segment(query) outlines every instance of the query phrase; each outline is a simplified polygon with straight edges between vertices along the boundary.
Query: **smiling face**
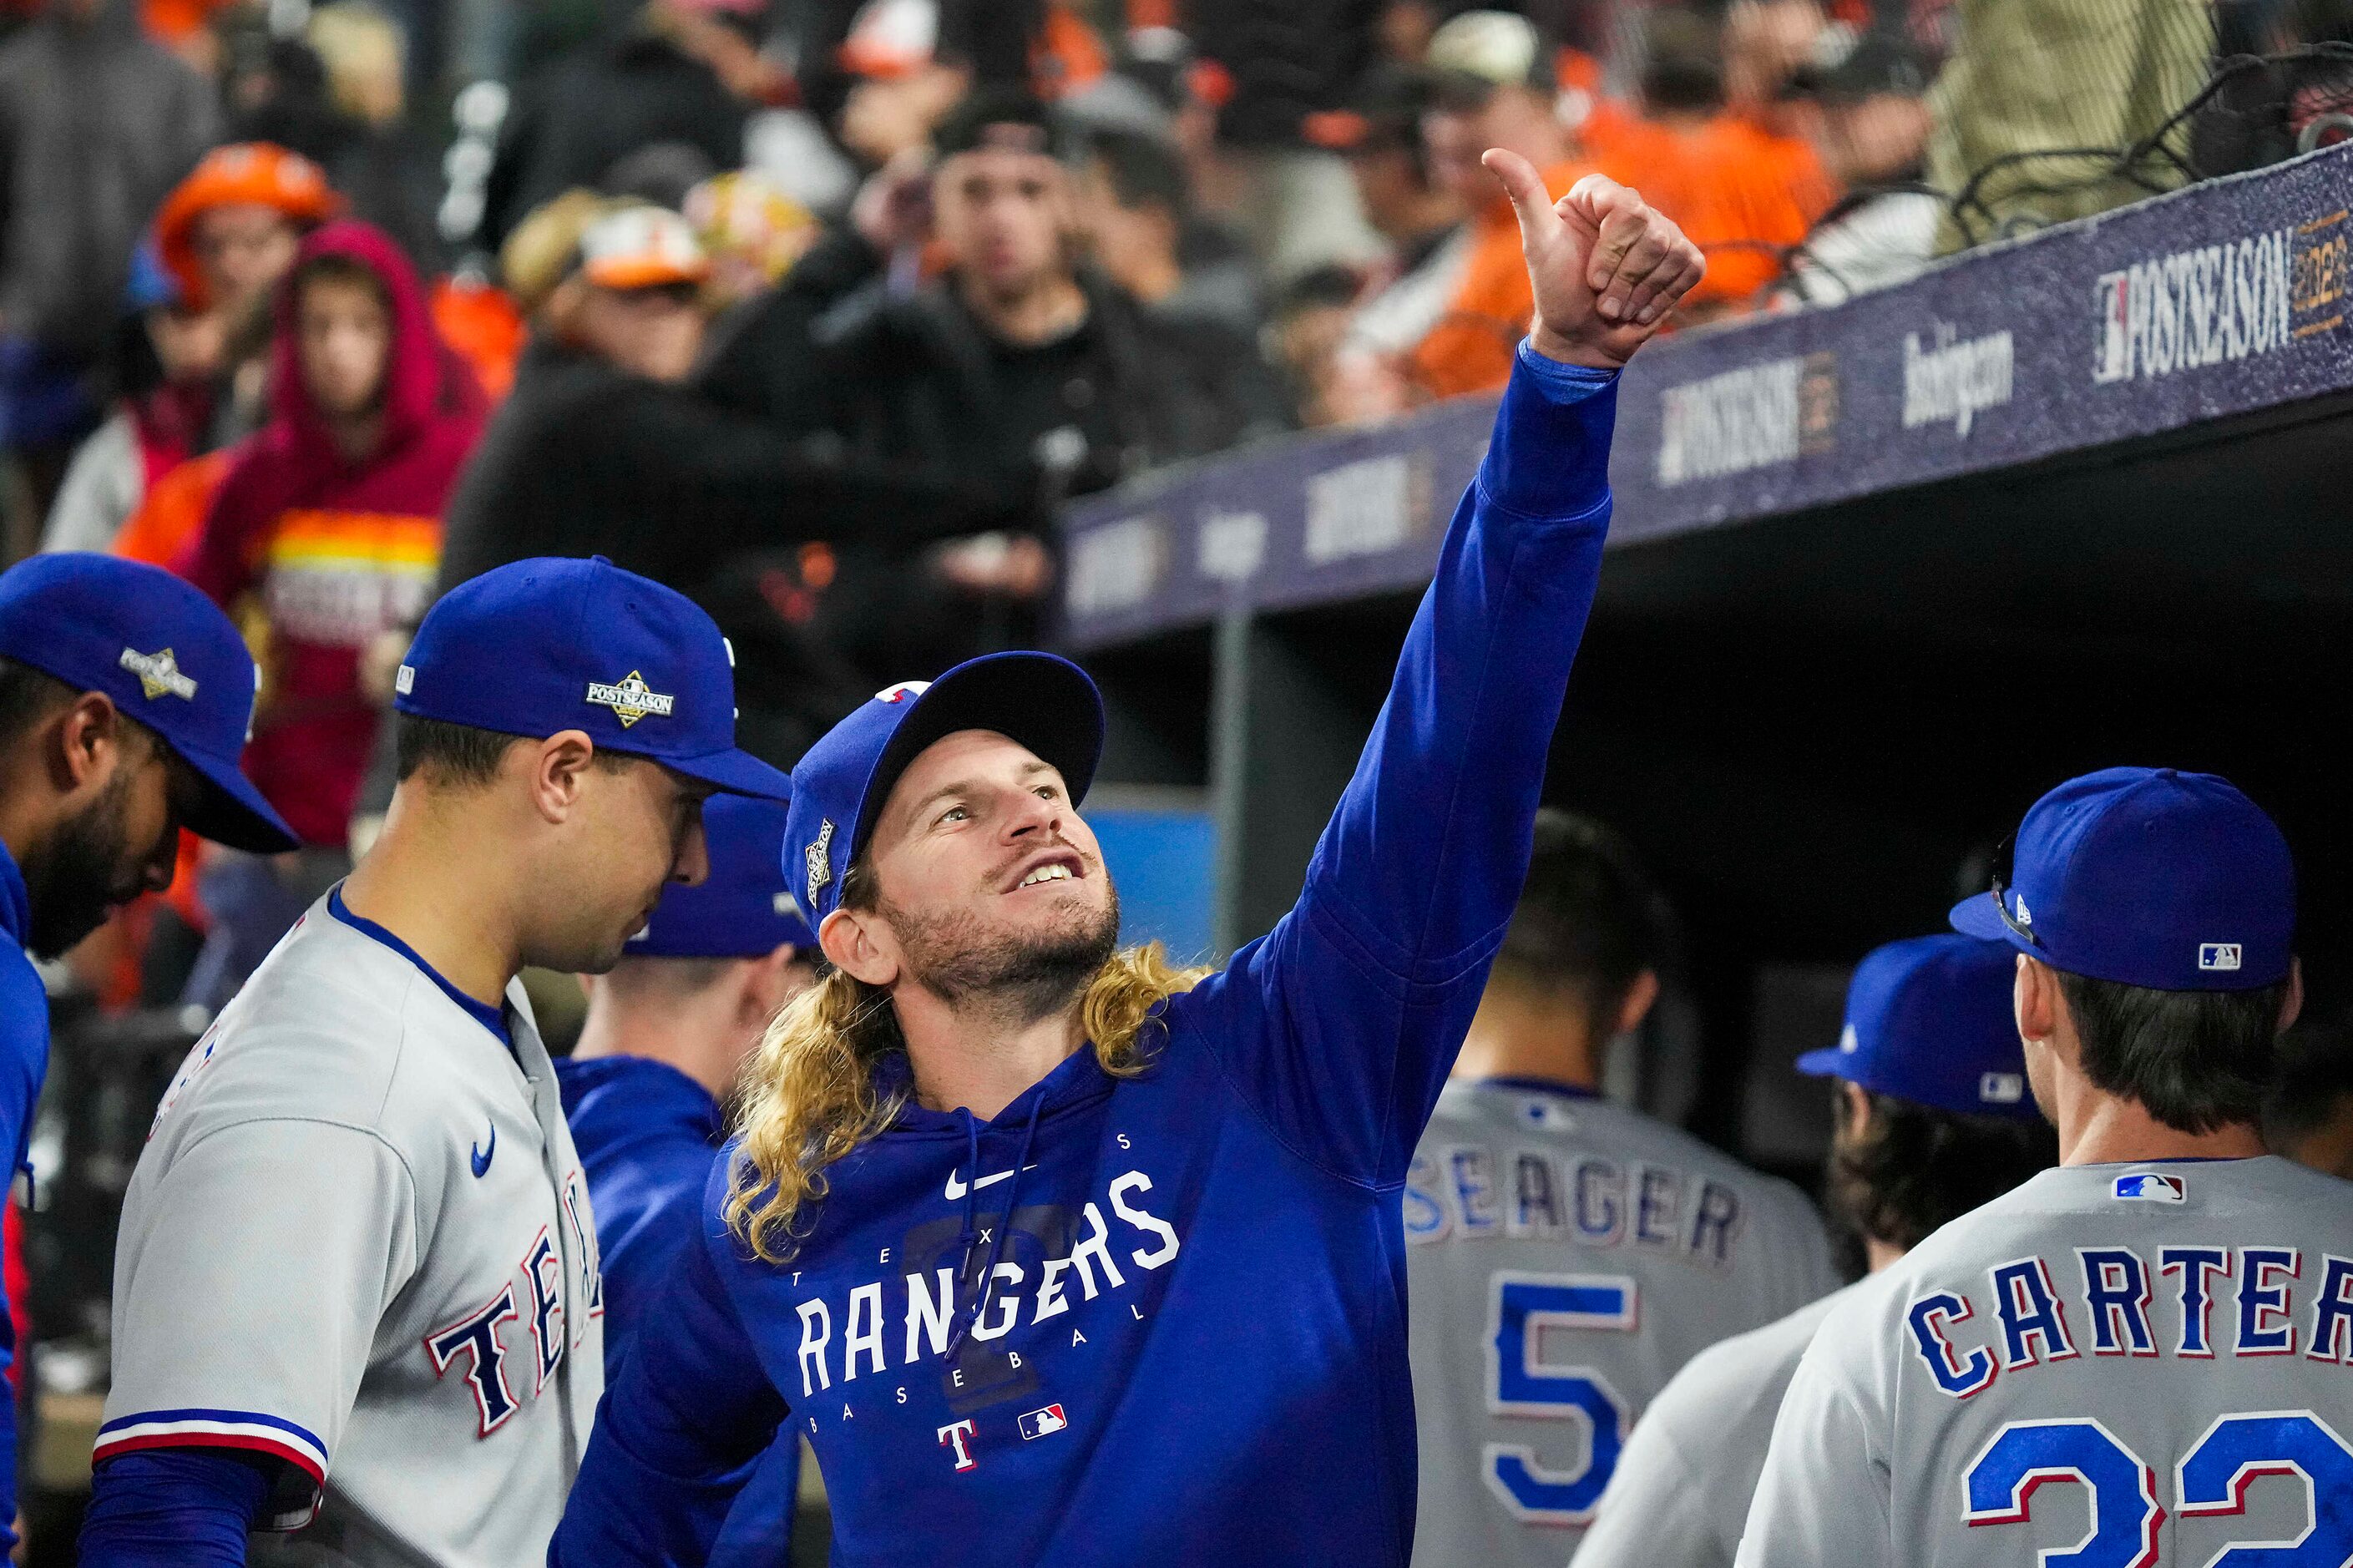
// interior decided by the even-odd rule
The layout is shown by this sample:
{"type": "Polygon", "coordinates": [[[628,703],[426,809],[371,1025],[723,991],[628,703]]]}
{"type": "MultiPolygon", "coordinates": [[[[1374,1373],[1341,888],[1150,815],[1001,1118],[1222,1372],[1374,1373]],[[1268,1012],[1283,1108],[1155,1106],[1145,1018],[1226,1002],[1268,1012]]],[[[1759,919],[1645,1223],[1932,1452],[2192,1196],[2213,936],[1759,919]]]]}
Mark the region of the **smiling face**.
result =
{"type": "Polygon", "coordinates": [[[860,978],[886,986],[905,980],[922,985],[953,1005],[990,993],[1039,1017],[1066,1004],[1112,953],[1117,932],[1117,903],[1095,837],[1073,806],[1060,773],[1027,749],[995,731],[955,731],[923,750],[899,777],[881,809],[860,865],[870,882],[871,910],[844,909],[826,922],[860,921],[881,962],[860,978]]]}

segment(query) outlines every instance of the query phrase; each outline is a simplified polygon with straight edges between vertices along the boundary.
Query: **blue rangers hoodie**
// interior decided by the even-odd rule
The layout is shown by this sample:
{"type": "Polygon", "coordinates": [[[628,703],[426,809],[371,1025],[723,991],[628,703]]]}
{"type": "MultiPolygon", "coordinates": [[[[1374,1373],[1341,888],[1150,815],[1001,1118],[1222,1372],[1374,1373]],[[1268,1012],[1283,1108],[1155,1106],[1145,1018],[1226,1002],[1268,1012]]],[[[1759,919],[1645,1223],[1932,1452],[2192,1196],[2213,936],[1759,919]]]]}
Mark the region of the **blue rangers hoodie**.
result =
{"type": "Polygon", "coordinates": [[[1411,1547],[1416,1474],[1399,1193],[1412,1152],[1468,1026],[1523,883],[1547,752],[1597,579],[1609,506],[1606,473],[1615,378],[1541,360],[1524,345],[1480,473],[1458,509],[1382,711],[1290,914],[1195,989],[1166,1001],[1151,1070],[1114,1080],[1082,1049],[987,1121],[910,1104],[885,1131],[828,1168],[829,1188],[797,1252],[781,1265],[754,1258],[722,1219],[725,1163],[706,1188],[700,1244],[686,1251],[606,1400],[549,1562],[568,1568],[703,1563],[731,1500],[765,1449],[805,1434],[818,1456],[833,1510],[835,1568],[885,1564],[1405,1565],[1411,1547]],[[960,1292],[969,1237],[984,1258],[976,1319],[960,1292]]]}

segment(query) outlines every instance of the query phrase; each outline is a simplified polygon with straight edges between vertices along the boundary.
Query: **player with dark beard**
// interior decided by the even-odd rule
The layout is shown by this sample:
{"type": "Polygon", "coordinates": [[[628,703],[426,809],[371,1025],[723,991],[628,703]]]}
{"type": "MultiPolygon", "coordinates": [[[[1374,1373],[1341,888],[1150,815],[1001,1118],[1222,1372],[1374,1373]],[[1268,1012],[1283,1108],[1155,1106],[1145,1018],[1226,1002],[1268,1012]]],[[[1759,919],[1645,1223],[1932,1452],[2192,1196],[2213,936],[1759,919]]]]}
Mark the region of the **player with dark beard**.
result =
{"type": "MultiPolygon", "coordinates": [[[[48,1021],[45,988],[23,950],[42,960],[58,957],[140,893],[170,884],[182,826],[236,847],[264,852],[292,848],[297,840],[237,770],[256,690],[256,668],[233,624],[199,592],[157,567],[109,556],[58,552],[37,557],[0,575],[0,1146],[13,1173],[25,1163],[29,1122],[48,1064],[48,1021]]],[[[13,1542],[15,1448],[12,1400],[0,1397],[0,1552],[13,1542]]],[[[0,1296],[0,1370],[15,1351],[5,1296],[0,1296]]]]}

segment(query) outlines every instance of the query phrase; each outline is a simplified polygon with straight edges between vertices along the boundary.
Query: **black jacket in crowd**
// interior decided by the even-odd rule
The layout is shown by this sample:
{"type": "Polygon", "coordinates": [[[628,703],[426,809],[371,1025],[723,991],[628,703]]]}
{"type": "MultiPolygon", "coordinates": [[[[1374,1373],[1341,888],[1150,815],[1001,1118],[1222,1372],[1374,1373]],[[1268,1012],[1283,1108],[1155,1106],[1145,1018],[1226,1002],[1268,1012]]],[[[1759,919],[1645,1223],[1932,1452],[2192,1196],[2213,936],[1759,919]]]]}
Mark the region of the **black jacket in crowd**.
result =
{"type": "Polygon", "coordinates": [[[1290,411],[1275,379],[1246,337],[1208,321],[1159,314],[1095,274],[1080,273],[1086,298],[1082,379],[1050,423],[1025,418],[1025,406],[1000,384],[1000,353],[947,279],[895,299],[871,288],[842,301],[815,324],[815,349],[823,404],[817,423],[838,437],[853,460],[894,461],[938,475],[987,476],[993,486],[1005,486],[1015,470],[1038,471],[1047,502],[1103,488],[1151,467],[1225,449],[1290,426],[1290,411]],[[1085,450],[1056,461],[1039,451],[1039,437],[1066,425],[1092,432],[1085,450]]]}
{"type": "Polygon", "coordinates": [[[626,155],[659,143],[681,142],[703,153],[716,170],[734,169],[743,163],[748,109],[725,88],[712,69],[660,36],[639,28],[580,56],[552,63],[520,89],[502,129],[485,196],[484,241],[494,247],[536,207],[573,186],[601,188],[609,170],[626,155]]]}
{"type": "Polygon", "coordinates": [[[685,592],[715,616],[736,647],[740,734],[762,754],[788,763],[817,734],[877,688],[865,672],[833,652],[840,641],[816,614],[818,601],[804,590],[801,546],[817,541],[902,561],[936,541],[999,529],[1033,530],[1040,526],[1025,496],[1009,500],[968,483],[818,458],[763,423],[721,408],[691,387],[656,383],[543,339],[527,349],[510,397],[491,422],[446,510],[441,591],[500,564],[536,555],[598,555],[685,592]]]}

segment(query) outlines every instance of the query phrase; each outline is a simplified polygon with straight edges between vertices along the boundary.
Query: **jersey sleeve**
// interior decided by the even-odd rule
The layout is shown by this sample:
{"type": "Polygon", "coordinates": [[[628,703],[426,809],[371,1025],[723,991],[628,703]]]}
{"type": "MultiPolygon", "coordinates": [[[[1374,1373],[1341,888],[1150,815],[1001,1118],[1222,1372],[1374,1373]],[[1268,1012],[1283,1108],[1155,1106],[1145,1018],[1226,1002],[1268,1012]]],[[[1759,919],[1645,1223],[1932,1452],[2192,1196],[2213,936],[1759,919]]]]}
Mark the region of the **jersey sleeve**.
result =
{"type": "Polygon", "coordinates": [[[1782,1404],[1737,1553],[1737,1568],[1814,1568],[1832,1563],[1843,1568],[1893,1568],[1889,1440],[1883,1424],[1872,1419],[1863,1398],[1835,1352],[1852,1335],[1850,1314],[1835,1313],[1825,1324],[1798,1368],[1782,1404]]]}
{"type": "Polygon", "coordinates": [[[1614,379],[1542,359],[1523,346],[1479,474],[1455,510],[1436,570],[1407,636],[1392,686],[1353,775],[1312,859],[1302,897],[1274,929],[1170,1009],[1208,1040],[1240,1090],[1302,1154],[1349,1179],[1382,1184],[1400,1180],[1463,1035],[1525,879],[1547,753],[1595,588],[1610,506],[1606,470],[1615,405],[1614,379]]]}
{"type": "Polygon", "coordinates": [[[717,1210],[726,1190],[727,1161],[717,1162],[706,1194],[699,1244],[685,1248],[669,1285],[647,1310],[633,1344],[599,1406],[594,1430],[547,1560],[550,1568],[606,1568],[609,1565],[703,1563],[733,1504],[788,1413],[786,1403],[765,1374],[721,1273],[721,1249],[733,1246],[717,1210]]]}
{"type": "MultiPolygon", "coordinates": [[[[0,1180],[0,1204],[13,1206],[16,1173],[26,1162],[31,1121],[46,1073],[47,1048],[47,1002],[31,966],[18,952],[0,953],[0,1152],[9,1163],[0,1180]]],[[[15,1390],[23,1376],[16,1363],[17,1343],[5,1270],[0,1270],[0,1553],[16,1543],[10,1525],[16,1515],[17,1458],[15,1390]]]]}
{"type": "Polygon", "coordinates": [[[1593,1521],[1576,1550],[1578,1568],[1732,1568],[1734,1545],[1722,1539],[1702,1481],[1693,1472],[1666,1422],[1649,1417],[1638,1422],[1619,1457],[1593,1521]]]}
{"type": "Polygon", "coordinates": [[[113,1379],[93,1459],[158,1448],[236,1448],[274,1462],[278,1479],[264,1516],[270,1528],[292,1529],[308,1521],[370,1360],[380,1319],[414,1271],[418,1249],[412,1176],[396,1152],[372,1132],[328,1121],[262,1119],[228,1125],[190,1142],[148,1183],[134,1180],[118,1239],[112,1325],[113,1379]]]}

